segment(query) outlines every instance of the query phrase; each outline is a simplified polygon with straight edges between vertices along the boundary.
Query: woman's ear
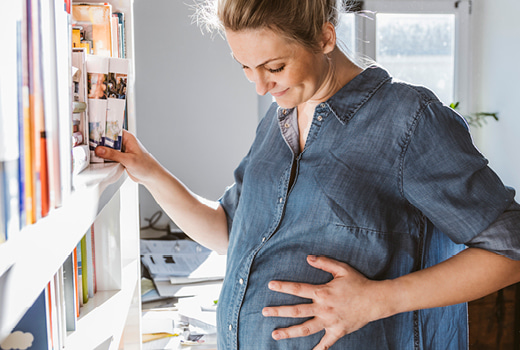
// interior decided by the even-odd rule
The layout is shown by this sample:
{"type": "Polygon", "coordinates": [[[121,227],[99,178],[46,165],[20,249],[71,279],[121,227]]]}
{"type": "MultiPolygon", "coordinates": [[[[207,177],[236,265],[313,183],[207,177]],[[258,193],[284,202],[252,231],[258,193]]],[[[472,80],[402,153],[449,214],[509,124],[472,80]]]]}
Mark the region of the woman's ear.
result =
{"type": "Polygon", "coordinates": [[[333,24],[329,22],[327,22],[323,25],[322,36],[322,40],[321,44],[322,48],[324,54],[327,54],[333,51],[336,45],[336,33],[335,28],[333,24]]]}

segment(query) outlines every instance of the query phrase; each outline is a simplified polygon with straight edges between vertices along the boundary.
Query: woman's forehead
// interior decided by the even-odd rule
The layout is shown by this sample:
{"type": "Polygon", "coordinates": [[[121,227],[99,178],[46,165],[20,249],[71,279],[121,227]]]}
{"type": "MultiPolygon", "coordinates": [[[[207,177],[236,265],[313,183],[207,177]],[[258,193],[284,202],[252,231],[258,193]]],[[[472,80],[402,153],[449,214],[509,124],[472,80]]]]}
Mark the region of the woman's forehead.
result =
{"type": "Polygon", "coordinates": [[[227,40],[232,52],[233,57],[242,64],[246,64],[243,60],[255,60],[255,66],[259,65],[268,60],[272,60],[289,56],[295,49],[297,45],[273,30],[266,29],[256,29],[236,31],[227,30],[226,33],[227,40]]]}

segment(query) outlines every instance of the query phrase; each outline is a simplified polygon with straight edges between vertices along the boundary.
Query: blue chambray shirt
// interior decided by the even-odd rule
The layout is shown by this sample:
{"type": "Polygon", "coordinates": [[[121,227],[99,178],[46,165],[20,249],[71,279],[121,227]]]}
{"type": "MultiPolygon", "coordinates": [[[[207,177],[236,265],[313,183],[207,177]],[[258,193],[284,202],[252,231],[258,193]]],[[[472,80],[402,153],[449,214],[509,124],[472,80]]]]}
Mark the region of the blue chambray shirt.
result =
{"type": "MultiPolygon", "coordinates": [[[[442,105],[433,93],[426,89],[393,80],[384,69],[375,66],[366,69],[327,101],[316,108],[304,150],[300,153],[294,136],[295,110],[285,110],[273,105],[259,125],[252,147],[235,172],[235,184],[228,189],[220,200],[228,219],[229,239],[227,272],[218,306],[218,345],[221,350],[244,349],[313,349],[325,332],[304,337],[274,341],[271,336],[272,330],[302,323],[304,318],[263,317],[261,311],[266,306],[288,305],[311,302],[307,299],[268,290],[268,281],[277,280],[322,284],[332,280],[331,274],[307,265],[306,258],[308,254],[323,255],[347,263],[369,278],[378,280],[395,278],[438,263],[461,251],[467,243],[488,227],[513,202],[514,190],[505,186],[487,165],[487,160],[474,148],[464,120],[451,109],[442,105]]],[[[467,349],[467,316],[466,303],[453,306],[403,313],[370,323],[359,330],[340,339],[331,349],[467,349]]]]}

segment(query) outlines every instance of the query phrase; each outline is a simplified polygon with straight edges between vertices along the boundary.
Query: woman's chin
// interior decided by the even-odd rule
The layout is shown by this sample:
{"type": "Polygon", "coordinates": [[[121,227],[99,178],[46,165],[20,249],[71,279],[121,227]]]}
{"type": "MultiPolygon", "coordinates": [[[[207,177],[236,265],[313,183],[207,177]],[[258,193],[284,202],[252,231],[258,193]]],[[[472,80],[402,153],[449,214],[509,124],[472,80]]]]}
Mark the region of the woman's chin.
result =
{"type": "Polygon", "coordinates": [[[292,108],[296,107],[296,103],[295,105],[293,102],[285,100],[282,98],[276,98],[275,96],[275,100],[279,107],[287,109],[292,109],[292,108]]]}

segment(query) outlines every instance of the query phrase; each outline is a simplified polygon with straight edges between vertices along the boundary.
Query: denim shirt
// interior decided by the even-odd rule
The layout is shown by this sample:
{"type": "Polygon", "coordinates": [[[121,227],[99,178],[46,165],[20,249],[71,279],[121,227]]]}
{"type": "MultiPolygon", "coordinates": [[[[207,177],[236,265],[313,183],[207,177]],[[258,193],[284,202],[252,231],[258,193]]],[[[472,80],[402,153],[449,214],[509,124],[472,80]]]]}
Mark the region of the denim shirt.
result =
{"type": "MultiPolygon", "coordinates": [[[[324,335],[324,331],[305,337],[274,341],[271,336],[273,330],[305,322],[304,318],[263,317],[261,311],[266,306],[292,305],[312,301],[268,290],[268,281],[279,280],[323,284],[333,279],[329,273],[312,267],[306,263],[307,254],[323,255],[349,264],[370,279],[379,280],[395,278],[438,263],[459,252],[503,213],[513,201],[514,191],[503,184],[473,145],[464,120],[451,109],[442,105],[433,93],[424,88],[395,81],[381,68],[370,66],[327,101],[316,107],[304,150],[299,152],[288,131],[295,126],[294,110],[286,110],[273,105],[259,125],[252,147],[235,172],[235,184],[228,189],[220,200],[228,218],[229,238],[227,271],[217,310],[219,350],[246,349],[312,349],[324,335]]],[[[370,323],[359,330],[339,339],[331,349],[467,349],[467,318],[466,303],[452,306],[403,313],[370,323]]]]}

